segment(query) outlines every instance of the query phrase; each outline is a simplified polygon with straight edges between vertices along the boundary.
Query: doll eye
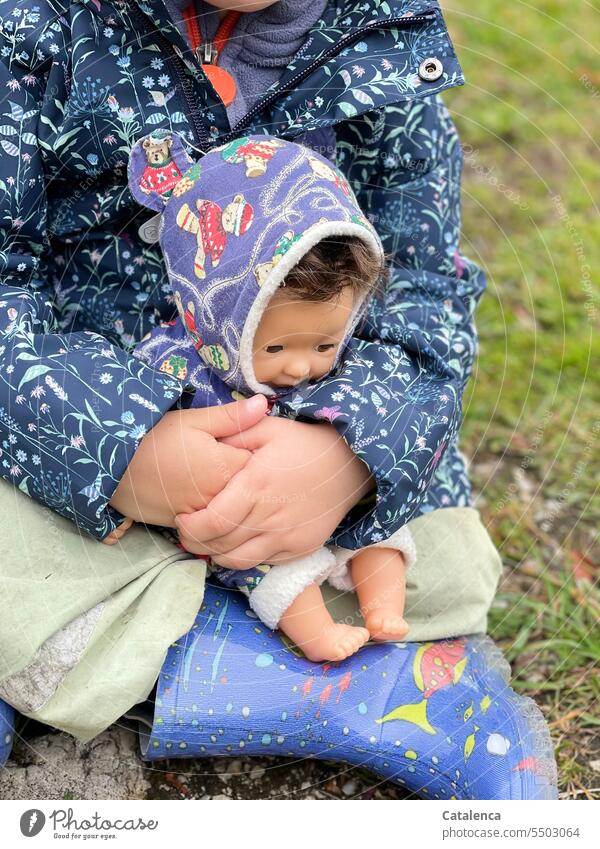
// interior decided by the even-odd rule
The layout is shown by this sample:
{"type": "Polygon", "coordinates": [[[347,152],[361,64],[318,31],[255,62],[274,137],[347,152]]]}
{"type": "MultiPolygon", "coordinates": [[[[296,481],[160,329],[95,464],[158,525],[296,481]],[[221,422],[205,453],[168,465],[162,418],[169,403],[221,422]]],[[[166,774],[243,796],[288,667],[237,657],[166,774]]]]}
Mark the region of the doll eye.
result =
{"type": "Polygon", "coordinates": [[[273,345],[265,347],[265,350],[267,353],[272,354],[281,352],[283,350],[283,346],[281,345],[273,345]]]}
{"type": "Polygon", "coordinates": [[[317,352],[321,353],[325,353],[335,348],[336,346],[332,343],[328,343],[326,344],[322,344],[317,346],[316,348],[317,352]]]}

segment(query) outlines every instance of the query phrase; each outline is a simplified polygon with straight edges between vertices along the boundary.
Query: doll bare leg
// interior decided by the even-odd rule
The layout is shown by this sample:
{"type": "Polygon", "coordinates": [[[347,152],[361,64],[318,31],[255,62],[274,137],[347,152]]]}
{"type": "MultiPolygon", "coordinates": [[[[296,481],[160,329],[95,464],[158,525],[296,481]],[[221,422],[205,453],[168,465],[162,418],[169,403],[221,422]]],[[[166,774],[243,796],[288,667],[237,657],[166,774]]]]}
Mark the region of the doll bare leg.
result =
{"type": "Polygon", "coordinates": [[[280,620],[278,627],[301,649],[310,661],[340,661],[356,652],[370,638],[367,628],[335,623],[326,608],[320,588],[315,584],[311,584],[301,593],[287,609],[280,620]]]}
{"type": "Polygon", "coordinates": [[[353,557],[351,563],[351,576],[359,598],[361,613],[371,637],[376,640],[402,639],[408,631],[408,626],[403,617],[405,598],[405,566],[402,554],[396,550],[381,548],[367,548],[353,557]]]}

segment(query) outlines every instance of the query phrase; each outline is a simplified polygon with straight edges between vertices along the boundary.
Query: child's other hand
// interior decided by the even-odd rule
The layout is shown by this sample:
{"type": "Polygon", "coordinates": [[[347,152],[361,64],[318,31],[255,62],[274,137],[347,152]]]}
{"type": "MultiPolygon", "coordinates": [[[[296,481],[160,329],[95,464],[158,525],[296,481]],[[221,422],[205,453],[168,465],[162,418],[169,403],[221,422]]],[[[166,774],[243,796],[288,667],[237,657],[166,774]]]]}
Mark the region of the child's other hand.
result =
{"type": "Polygon", "coordinates": [[[176,517],[180,536],[186,549],[193,552],[212,554],[216,562],[227,568],[247,568],[262,562],[281,563],[313,551],[325,542],[352,506],[372,488],[373,482],[368,469],[356,456],[331,425],[301,423],[269,416],[244,433],[221,440],[231,447],[250,449],[253,453],[247,464],[210,503],[207,508],[190,514],[176,517]]]}
{"type": "Polygon", "coordinates": [[[175,514],[196,510],[207,505],[247,463],[252,455],[246,450],[216,441],[221,437],[237,434],[254,425],[264,417],[267,407],[266,400],[262,395],[254,398],[214,408],[170,411],[144,436],[110,502],[115,509],[136,521],[175,528],[175,514]]]}

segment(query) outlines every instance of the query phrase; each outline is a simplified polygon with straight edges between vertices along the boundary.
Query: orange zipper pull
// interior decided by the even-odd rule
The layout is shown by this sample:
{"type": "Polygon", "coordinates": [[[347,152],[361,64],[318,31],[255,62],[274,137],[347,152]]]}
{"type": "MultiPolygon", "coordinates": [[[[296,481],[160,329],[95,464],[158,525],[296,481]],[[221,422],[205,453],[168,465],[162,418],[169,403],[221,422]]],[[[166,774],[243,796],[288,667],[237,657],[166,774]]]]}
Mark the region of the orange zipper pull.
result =
{"type": "Polygon", "coordinates": [[[192,3],[184,9],[183,15],[186,25],[190,44],[194,55],[206,77],[221,100],[226,107],[232,104],[235,98],[237,89],[235,80],[229,72],[217,65],[219,52],[225,45],[241,13],[234,11],[229,12],[219,27],[214,41],[202,42],[202,37],[197,16],[195,14],[195,5],[192,3]]]}

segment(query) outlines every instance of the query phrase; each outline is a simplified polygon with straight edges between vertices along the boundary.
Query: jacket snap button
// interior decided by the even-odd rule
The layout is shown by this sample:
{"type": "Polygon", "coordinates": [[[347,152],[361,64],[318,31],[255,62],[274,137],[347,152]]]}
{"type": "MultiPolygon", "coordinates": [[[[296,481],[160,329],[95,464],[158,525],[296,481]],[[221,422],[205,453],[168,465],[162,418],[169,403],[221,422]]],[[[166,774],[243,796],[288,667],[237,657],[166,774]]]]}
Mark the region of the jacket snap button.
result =
{"type": "Polygon", "coordinates": [[[426,81],[435,81],[440,78],[443,72],[443,65],[436,57],[428,57],[419,65],[418,74],[420,78],[426,81]]]}

